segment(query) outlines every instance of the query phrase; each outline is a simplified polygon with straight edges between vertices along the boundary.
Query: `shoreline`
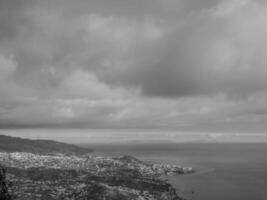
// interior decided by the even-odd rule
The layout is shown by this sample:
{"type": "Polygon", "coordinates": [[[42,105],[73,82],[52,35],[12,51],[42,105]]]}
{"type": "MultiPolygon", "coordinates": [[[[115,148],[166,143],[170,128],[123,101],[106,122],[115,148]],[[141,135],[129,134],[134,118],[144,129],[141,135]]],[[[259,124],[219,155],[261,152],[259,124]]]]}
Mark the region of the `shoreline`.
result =
{"type": "MultiPolygon", "coordinates": [[[[94,190],[89,194],[86,193],[90,187],[102,188],[107,198],[111,195],[124,196],[124,199],[157,199],[172,200],[170,199],[182,200],[176,191],[175,187],[167,181],[160,178],[163,175],[174,173],[178,175],[189,173],[188,169],[180,166],[164,164],[148,164],[132,156],[108,157],[97,157],[89,155],[85,156],[48,155],[37,154],[22,152],[16,152],[10,153],[4,152],[0,152],[0,161],[7,170],[11,181],[15,187],[15,195],[24,200],[28,196],[35,200],[47,194],[43,192],[42,187],[45,186],[54,196],[50,199],[57,199],[71,195],[76,195],[79,187],[79,194],[92,195],[99,190],[94,190]],[[71,188],[65,183],[71,181],[71,188]],[[64,189],[63,195],[62,188],[64,189]],[[30,191],[36,191],[33,193],[30,191]]],[[[103,192],[95,195],[104,195],[103,192]]]]}

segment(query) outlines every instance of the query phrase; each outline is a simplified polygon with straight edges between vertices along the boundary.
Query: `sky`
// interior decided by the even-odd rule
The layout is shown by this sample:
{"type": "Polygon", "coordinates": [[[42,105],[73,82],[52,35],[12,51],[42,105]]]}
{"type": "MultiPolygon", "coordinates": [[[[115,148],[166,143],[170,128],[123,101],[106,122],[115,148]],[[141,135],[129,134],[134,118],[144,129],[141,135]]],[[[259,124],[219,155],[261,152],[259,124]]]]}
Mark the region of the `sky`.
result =
{"type": "Polygon", "coordinates": [[[105,129],[168,129],[184,131],[267,132],[267,28],[266,24],[267,14],[267,2],[263,0],[74,0],[0,0],[0,128],[17,128],[21,127],[34,128],[82,128],[105,129]]]}

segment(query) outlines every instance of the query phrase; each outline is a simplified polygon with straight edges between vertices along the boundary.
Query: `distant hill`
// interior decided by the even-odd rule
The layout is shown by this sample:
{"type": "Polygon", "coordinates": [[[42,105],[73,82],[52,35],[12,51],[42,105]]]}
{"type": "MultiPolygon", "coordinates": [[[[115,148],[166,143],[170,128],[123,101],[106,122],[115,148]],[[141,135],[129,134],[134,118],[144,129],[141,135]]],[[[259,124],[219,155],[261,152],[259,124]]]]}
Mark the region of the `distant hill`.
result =
{"type": "Polygon", "coordinates": [[[92,152],[92,150],[91,149],[70,144],[63,143],[50,140],[37,140],[25,139],[16,137],[12,137],[3,135],[0,135],[0,151],[9,152],[25,152],[43,154],[55,154],[76,155],[81,155],[86,154],[92,152]]]}

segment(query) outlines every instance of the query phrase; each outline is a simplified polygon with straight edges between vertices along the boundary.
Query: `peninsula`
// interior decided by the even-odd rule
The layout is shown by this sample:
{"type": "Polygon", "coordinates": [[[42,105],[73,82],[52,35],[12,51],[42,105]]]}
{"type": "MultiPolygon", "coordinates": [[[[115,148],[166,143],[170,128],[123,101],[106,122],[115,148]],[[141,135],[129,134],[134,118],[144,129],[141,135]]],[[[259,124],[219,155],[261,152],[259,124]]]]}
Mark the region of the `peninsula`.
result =
{"type": "Polygon", "coordinates": [[[6,179],[13,184],[8,189],[9,194],[15,199],[24,200],[55,200],[62,199],[66,200],[87,199],[102,200],[106,199],[115,200],[126,200],[130,199],[135,200],[181,200],[174,189],[171,184],[161,178],[162,175],[173,173],[179,174],[192,173],[193,169],[175,165],[161,164],[149,164],[139,160],[131,156],[111,157],[103,157],[93,156],[89,154],[79,155],[73,155],[55,154],[46,155],[38,153],[22,152],[6,152],[2,151],[0,154],[0,164],[2,168],[7,169],[6,174],[6,179]]]}

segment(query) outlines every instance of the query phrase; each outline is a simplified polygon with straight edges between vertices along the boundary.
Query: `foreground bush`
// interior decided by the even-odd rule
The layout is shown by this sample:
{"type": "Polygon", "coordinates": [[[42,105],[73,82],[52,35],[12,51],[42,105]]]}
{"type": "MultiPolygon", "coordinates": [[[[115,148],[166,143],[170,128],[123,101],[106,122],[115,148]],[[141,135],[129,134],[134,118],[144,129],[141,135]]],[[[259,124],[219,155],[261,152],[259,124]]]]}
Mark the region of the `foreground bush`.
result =
{"type": "Polygon", "coordinates": [[[12,185],[11,182],[8,181],[6,177],[6,168],[5,168],[1,166],[0,167],[0,200],[11,200],[13,199],[11,193],[10,195],[10,190],[12,185]]]}

